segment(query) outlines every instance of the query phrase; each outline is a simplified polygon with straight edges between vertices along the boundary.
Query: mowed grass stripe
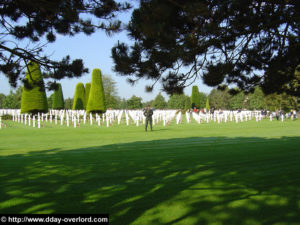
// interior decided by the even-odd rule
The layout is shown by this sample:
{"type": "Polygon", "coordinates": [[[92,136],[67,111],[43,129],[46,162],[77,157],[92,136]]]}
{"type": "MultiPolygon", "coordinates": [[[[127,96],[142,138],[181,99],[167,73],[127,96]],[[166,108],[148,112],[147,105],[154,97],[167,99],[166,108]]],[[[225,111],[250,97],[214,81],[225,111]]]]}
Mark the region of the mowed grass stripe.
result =
{"type": "Polygon", "coordinates": [[[9,128],[0,130],[0,213],[110,213],[111,224],[299,224],[300,196],[300,163],[300,121],[272,122],[266,120],[258,123],[250,121],[239,124],[234,123],[220,124],[187,124],[163,126],[155,126],[155,132],[144,132],[142,127],[121,125],[112,127],[82,126],[75,129],[58,126],[47,129],[28,128],[24,126],[15,127],[13,122],[9,128]]]}

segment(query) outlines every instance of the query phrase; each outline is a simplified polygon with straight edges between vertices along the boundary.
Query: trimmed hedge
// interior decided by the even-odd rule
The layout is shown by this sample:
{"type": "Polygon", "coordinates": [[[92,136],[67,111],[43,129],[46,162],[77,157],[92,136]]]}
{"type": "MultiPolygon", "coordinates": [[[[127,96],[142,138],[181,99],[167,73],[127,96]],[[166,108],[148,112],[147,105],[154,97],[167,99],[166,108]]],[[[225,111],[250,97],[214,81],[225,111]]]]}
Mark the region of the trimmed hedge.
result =
{"type": "Polygon", "coordinates": [[[35,62],[29,62],[27,70],[25,77],[24,86],[22,91],[21,106],[21,113],[32,113],[34,114],[40,112],[44,112],[44,113],[48,112],[48,106],[47,99],[45,91],[45,88],[42,75],[40,69],[40,65],[35,62]]]}
{"type": "Polygon", "coordinates": [[[83,83],[79,82],[76,86],[75,93],[73,101],[73,105],[72,109],[75,110],[80,110],[85,109],[85,91],[83,83]]]}
{"type": "Polygon", "coordinates": [[[92,79],[90,91],[89,98],[86,109],[87,111],[87,113],[103,113],[106,111],[105,96],[102,79],[102,75],[100,69],[94,69],[92,73],[92,79]]]}
{"type": "Polygon", "coordinates": [[[92,83],[86,83],[85,86],[85,101],[86,107],[88,102],[90,92],[91,84],[92,83]]]}
{"type": "Polygon", "coordinates": [[[64,109],[64,100],[61,84],[58,84],[58,89],[54,91],[54,93],[52,97],[52,108],[55,109],[64,109]]]}

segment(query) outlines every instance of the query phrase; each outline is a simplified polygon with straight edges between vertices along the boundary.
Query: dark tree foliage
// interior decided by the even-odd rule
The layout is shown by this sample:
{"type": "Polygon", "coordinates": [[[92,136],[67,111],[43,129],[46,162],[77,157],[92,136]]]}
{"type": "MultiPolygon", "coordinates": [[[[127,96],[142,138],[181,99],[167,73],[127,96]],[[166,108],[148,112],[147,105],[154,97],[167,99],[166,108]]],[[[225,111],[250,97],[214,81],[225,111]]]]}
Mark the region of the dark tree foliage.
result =
{"type": "MultiPolygon", "coordinates": [[[[121,22],[116,19],[116,13],[129,9],[130,5],[127,2],[119,3],[114,0],[100,0],[96,1],[82,0],[32,0],[28,1],[24,0],[2,0],[0,6],[0,71],[8,78],[11,85],[15,88],[18,80],[23,80],[24,76],[23,72],[29,61],[35,61],[45,70],[44,78],[52,78],[56,81],[66,77],[70,78],[75,77],[79,77],[83,74],[89,71],[85,68],[81,59],[76,59],[72,61],[68,55],[60,61],[53,60],[42,52],[47,45],[42,42],[54,42],[57,35],[63,35],[72,36],[82,32],[89,35],[100,29],[105,31],[109,34],[120,30],[121,26],[121,22]],[[32,43],[28,45],[25,43],[32,43]]],[[[48,89],[57,89],[56,83],[48,81],[48,89]]]]}
{"type": "MultiPolygon", "coordinates": [[[[300,95],[300,79],[295,74],[295,69],[300,63],[300,43],[299,39],[300,13],[300,1],[286,0],[245,0],[241,1],[231,0],[141,0],[140,7],[133,12],[131,20],[128,26],[128,34],[136,42],[130,47],[123,43],[118,43],[112,50],[112,55],[115,64],[114,68],[120,75],[128,76],[131,83],[142,78],[153,80],[153,85],[161,79],[164,91],[168,93],[181,92],[187,86],[193,83],[198,77],[202,78],[205,84],[212,87],[224,84],[233,84],[246,92],[253,92],[255,85],[260,85],[265,93],[280,92],[285,92],[295,95],[300,95]]],[[[147,90],[151,91],[153,86],[148,86],[147,90]]]]}

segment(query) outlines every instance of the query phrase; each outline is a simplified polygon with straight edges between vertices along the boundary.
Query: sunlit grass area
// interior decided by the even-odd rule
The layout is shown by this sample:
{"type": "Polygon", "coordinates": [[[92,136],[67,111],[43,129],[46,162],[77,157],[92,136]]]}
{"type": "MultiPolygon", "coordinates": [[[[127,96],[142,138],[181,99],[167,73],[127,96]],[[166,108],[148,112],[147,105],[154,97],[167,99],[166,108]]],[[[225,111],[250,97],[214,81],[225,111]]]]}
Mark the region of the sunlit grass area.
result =
{"type": "Polygon", "coordinates": [[[0,213],[110,213],[110,224],[300,224],[300,120],[280,122],[264,120],[260,122],[250,121],[237,124],[232,122],[228,123],[190,124],[154,126],[154,132],[145,132],[143,126],[114,125],[111,127],[83,125],[77,128],[55,125],[48,123],[41,129],[34,128],[6,121],[7,127],[0,130],[0,213]]]}

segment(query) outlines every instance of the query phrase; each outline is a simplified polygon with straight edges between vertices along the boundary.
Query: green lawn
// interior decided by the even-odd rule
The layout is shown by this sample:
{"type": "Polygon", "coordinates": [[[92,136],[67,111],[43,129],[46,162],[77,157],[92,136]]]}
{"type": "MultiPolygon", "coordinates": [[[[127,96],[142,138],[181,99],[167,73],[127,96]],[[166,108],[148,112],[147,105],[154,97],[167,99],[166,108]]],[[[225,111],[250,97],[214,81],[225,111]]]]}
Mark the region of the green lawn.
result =
{"type": "Polygon", "coordinates": [[[226,224],[231,225],[256,224],[300,224],[300,120],[283,122],[266,120],[260,122],[250,121],[238,124],[234,123],[187,124],[163,126],[155,126],[153,132],[145,132],[142,126],[115,125],[110,128],[86,125],[77,128],[48,125],[40,129],[27,127],[21,124],[7,122],[7,128],[0,130],[0,213],[110,213],[110,224],[226,224]]]}

